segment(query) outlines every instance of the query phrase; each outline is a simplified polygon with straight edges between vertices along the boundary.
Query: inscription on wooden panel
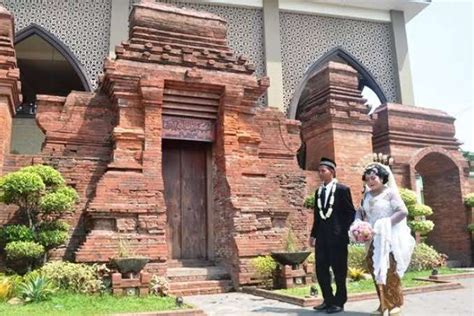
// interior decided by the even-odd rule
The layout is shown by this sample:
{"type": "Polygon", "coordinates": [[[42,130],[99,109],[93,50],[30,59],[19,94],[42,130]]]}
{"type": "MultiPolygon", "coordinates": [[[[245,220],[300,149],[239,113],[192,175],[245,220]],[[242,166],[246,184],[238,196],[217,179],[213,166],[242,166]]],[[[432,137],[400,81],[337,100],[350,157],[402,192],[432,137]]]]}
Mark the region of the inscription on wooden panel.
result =
{"type": "Polygon", "coordinates": [[[215,139],[215,120],[181,117],[169,116],[163,115],[163,138],[167,139],[188,140],[196,141],[213,142],[215,139]]]}

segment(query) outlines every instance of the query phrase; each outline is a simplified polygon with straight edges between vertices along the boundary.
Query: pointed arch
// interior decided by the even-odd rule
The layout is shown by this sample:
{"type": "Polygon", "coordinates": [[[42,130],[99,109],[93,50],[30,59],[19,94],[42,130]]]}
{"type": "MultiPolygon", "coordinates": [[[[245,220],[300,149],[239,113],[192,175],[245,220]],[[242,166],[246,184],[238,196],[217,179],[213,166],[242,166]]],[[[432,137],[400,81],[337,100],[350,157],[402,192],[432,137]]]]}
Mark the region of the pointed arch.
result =
{"type": "Polygon", "coordinates": [[[63,57],[67,60],[74,70],[78,76],[83,86],[85,91],[92,91],[92,87],[90,81],[87,76],[85,71],[82,66],[80,62],[74,54],[61,40],[41,26],[33,23],[18,32],[15,37],[15,45],[33,35],[37,35],[44,40],[58,51],[60,52],[63,57]]]}
{"type": "Polygon", "coordinates": [[[310,66],[307,69],[300,83],[296,88],[289,106],[288,114],[289,118],[295,119],[297,111],[299,100],[309,79],[323,67],[327,63],[330,61],[343,61],[355,69],[359,75],[359,89],[361,89],[365,86],[371,88],[380,100],[382,104],[386,103],[387,99],[381,87],[369,70],[364,67],[355,57],[341,47],[335,47],[326,53],[310,66]]]}

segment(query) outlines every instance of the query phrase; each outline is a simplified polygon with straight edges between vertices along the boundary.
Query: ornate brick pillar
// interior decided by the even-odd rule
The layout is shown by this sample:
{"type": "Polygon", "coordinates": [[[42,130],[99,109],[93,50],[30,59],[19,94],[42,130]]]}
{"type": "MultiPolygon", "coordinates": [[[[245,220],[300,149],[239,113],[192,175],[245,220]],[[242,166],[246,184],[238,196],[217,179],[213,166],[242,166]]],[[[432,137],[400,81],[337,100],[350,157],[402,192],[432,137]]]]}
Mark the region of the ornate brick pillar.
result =
{"type": "Polygon", "coordinates": [[[375,151],[389,154],[394,157],[394,166],[393,170],[399,186],[416,190],[417,176],[421,177],[423,184],[423,191],[424,203],[433,208],[433,215],[428,218],[434,222],[435,226],[433,231],[429,233],[427,241],[439,251],[447,254],[451,259],[469,266],[471,259],[471,244],[470,236],[466,228],[470,222],[463,203],[463,196],[470,192],[468,177],[469,173],[469,166],[459,149],[460,144],[455,137],[455,118],[442,111],[433,109],[389,103],[380,107],[375,111],[377,118],[374,127],[373,143],[375,151]]]}
{"type": "Polygon", "coordinates": [[[0,127],[0,166],[4,166],[4,157],[10,150],[11,131],[12,119],[15,113],[15,107],[21,103],[21,87],[19,79],[19,70],[17,66],[16,56],[14,48],[14,23],[13,16],[4,8],[0,5],[0,127]]]}
{"type": "Polygon", "coordinates": [[[302,138],[306,146],[306,169],[317,170],[320,158],[324,156],[334,159],[338,165],[337,172],[338,179],[352,188],[354,203],[358,203],[360,196],[361,183],[359,171],[355,168],[363,157],[372,152],[372,122],[368,114],[368,108],[364,105],[365,101],[358,89],[358,79],[357,72],[350,66],[334,62],[328,62],[314,77],[310,79],[301,97],[297,117],[302,123],[302,138]]]}

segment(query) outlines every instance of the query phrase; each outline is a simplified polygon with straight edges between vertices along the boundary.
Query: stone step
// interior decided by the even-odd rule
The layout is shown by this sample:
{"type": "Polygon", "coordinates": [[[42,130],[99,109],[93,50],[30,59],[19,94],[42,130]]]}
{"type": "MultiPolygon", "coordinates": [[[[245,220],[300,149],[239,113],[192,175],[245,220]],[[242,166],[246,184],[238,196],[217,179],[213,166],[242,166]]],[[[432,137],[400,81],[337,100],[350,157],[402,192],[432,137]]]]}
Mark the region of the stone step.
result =
{"type": "Polygon", "coordinates": [[[207,281],[178,282],[170,282],[170,293],[177,296],[186,296],[195,295],[212,294],[223,293],[231,291],[233,289],[233,285],[231,280],[209,280],[207,281]]]}
{"type": "Polygon", "coordinates": [[[169,268],[167,270],[167,276],[171,283],[172,282],[198,281],[213,280],[230,280],[230,275],[223,267],[215,266],[209,266],[207,267],[191,267],[169,268]]]}
{"type": "Polygon", "coordinates": [[[170,283],[170,289],[173,290],[178,290],[196,288],[209,288],[223,286],[230,284],[230,280],[207,280],[206,281],[202,281],[180,282],[174,282],[170,283]]]}
{"type": "Polygon", "coordinates": [[[192,267],[201,267],[214,266],[214,263],[210,261],[206,260],[190,259],[184,259],[180,260],[172,260],[168,261],[168,267],[171,268],[192,267]]]}

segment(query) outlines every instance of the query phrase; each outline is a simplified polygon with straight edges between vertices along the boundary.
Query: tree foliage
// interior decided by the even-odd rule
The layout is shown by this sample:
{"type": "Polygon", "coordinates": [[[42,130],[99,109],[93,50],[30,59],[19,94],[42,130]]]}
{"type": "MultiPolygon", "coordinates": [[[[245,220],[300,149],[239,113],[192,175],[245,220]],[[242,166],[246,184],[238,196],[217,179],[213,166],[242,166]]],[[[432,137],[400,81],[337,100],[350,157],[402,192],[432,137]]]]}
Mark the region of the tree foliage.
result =
{"type": "Polygon", "coordinates": [[[409,213],[408,224],[412,230],[420,234],[421,235],[425,235],[432,231],[434,227],[434,223],[430,220],[426,220],[426,216],[432,216],[433,212],[432,208],[424,204],[418,203],[416,193],[413,191],[405,188],[401,188],[400,193],[401,197],[407,208],[409,213]]]}
{"type": "Polygon", "coordinates": [[[5,246],[6,259],[29,261],[30,265],[47,250],[54,248],[62,244],[67,240],[69,226],[65,223],[58,220],[66,213],[74,211],[74,205],[78,200],[78,196],[75,190],[67,185],[61,174],[52,167],[44,165],[33,165],[8,174],[0,178],[0,203],[19,205],[19,212],[23,212],[27,220],[26,225],[10,225],[0,228],[0,243],[5,246]]]}

